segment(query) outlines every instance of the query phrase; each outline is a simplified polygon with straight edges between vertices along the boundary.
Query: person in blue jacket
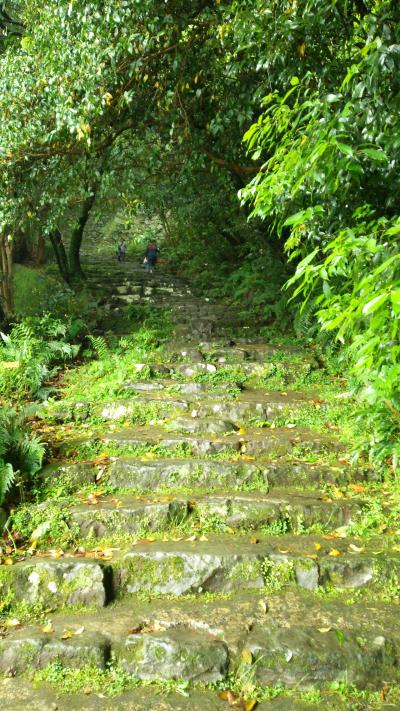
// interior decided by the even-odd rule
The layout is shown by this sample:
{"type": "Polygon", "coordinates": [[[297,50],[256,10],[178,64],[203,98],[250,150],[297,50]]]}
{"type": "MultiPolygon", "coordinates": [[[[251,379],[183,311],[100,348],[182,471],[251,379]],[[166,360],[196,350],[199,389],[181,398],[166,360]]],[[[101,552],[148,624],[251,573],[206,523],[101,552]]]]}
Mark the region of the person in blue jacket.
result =
{"type": "Polygon", "coordinates": [[[144,262],[146,267],[147,272],[152,273],[158,257],[160,250],[159,250],[155,241],[148,242],[148,244],[146,249],[143,254],[144,258],[144,262]]]}

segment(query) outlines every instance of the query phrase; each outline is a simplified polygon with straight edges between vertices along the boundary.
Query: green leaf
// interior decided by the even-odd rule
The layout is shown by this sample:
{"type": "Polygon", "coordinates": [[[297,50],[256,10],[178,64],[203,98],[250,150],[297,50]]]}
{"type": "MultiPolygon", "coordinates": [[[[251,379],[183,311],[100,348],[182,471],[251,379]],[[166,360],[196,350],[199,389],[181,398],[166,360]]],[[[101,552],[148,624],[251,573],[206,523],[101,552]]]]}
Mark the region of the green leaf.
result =
{"type": "Polygon", "coordinates": [[[379,149],[369,148],[363,148],[362,151],[365,155],[375,161],[380,162],[387,162],[388,158],[386,154],[383,150],[379,149]]]}
{"type": "Polygon", "coordinates": [[[373,313],[383,305],[388,299],[389,295],[388,293],[384,293],[377,296],[373,298],[373,299],[363,306],[362,313],[365,315],[369,315],[373,313]]]}
{"type": "Polygon", "coordinates": [[[336,144],[340,151],[346,155],[352,156],[354,155],[353,148],[347,144],[337,141],[336,140],[336,144]]]}

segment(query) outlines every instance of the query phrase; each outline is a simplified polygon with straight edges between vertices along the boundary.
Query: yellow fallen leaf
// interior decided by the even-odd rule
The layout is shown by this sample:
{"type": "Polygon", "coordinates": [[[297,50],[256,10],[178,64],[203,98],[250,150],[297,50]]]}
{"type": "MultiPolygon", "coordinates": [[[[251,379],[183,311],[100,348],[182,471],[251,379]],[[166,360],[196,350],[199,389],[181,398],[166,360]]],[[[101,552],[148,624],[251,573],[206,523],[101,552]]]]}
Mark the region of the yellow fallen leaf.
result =
{"type": "Polygon", "coordinates": [[[342,555],[341,551],[340,551],[336,549],[331,549],[330,553],[329,551],[329,556],[334,557],[338,557],[342,555]]]}
{"type": "Polygon", "coordinates": [[[237,433],[237,434],[241,435],[246,434],[246,429],[242,427],[240,427],[240,428],[237,433]]]}
{"type": "Polygon", "coordinates": [[[242,652],[241,657],[242,661],[246,663],[247,664],[251,664],[253,660],[252,654],[250,650],[246,649],[245,648],[242,652]]]}
{"type": "Polygon", "coordinates": [[[208,538],[203,534],[199,539],[199,541],[203,542],[207,542],[208,540],[208,538]]]}
{"type": "Polygon", "coordinates": [[[66,640],[69,639],[73,637],[73,632],[70,630],[66,629],[65,628],[61,637],[62,640],[66,640]]]}
{"type": "Polygon", "coordinates": [[[363,547],[359,547],[354,544],[350,544],[349,547],[350,550],[356,553],[361,553],[364,549],[363,547]]]}
{"type": "Polygon", "coordinates": [[[332,627],[327,627],[325,628],[318,628],[318,631],[323,634],[327,633],[332,630],[332,627]]]}
{"type": "Polygon", "coordinates": [[[319,543],[315,543],[314,546],[316,551],[317,551],[321,550],[321,544],[319,543]]]}
{"type": "Polygon", "coordinates": [[[296,424],[294,423],[290,423],[286,425],[287,430],[288,429],[292,429],[296,427],[296,424]]]}
{"type": "Polygon", "coordinates": [[[193,542],[197,540],[197,536],[195,534],[193,535],[192,536],[187,538],[188,539],[184,539],[188,542],[193,542]]]}
{"type": "Polygon", "coordinates": [[[49,634],[55,631],[51,622],[50,622],[48,623],[42,627],[42,632],[46,634],[49,634]]]}
{"type": "Polygon", "coordinates": [[[7,628],[8,627],[13,628],[17,628],[21,627],[21,624],[19,620],[15,618],[12,619],[8,620],[7,620],[5,624],[7,628]]]}
{"type": "Polygon", "coordinates": [[[8,557],[4,559],[4,565],[8,566],[12,566],[14,563],[13,559],[9,557],[8,557]]]}
{"type": "Polygon", "coordinates": [[[257,700],[251,700],[247,701],[243,701],[243,707],[244,711],[253,711],[257,705],[258,704],[257,700]]]}

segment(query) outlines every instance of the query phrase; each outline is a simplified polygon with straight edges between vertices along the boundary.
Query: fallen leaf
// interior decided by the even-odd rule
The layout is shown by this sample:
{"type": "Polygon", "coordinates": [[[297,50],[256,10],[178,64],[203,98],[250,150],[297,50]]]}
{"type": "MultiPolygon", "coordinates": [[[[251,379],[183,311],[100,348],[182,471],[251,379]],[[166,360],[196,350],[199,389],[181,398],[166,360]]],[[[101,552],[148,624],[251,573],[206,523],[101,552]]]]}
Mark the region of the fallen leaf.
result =
{"type": "Polygon", "coordinates": [[[65,629],[64,628],[61,638],[62,640],[66,640],[71,638],[73,637],[73,633],[71,630],[65,629]]]}
{"type": "Polygon", "coordinates": [[[322,547],[320,543],[315,543],[314,546],[316,551],[317,551],[321,550],[321,546],[322,547]]]}
{"type": "Polygon", "coordinates": [[[332,627],[327,627],[325,628],[318,628],[318,631],[323,634],[325,634],[332,630],[332,627]]]}
{"type": "Polygon", "coordinates": [[[54,628],[51,622],[48,623],[42,627],[42,632],[46,634],[50,634],[50,633],[54,632],[54,628]]]}
{"type": "Polygon", "coordinates": [[[131,635],[135,635],[141,633],[142,629],[142,625],[140,625],[138,626],[133,628],[129,628],[128,630],[128,634],[131,635]]]}
{"type": "Polygon", "coordinates": [[[191,536],[186,539],[184,539],[188,542],[193,542],[197,540],[197,536],[195,534],[191,536]]]}
{"type": "Polygon", "coordinates": [[[267,614],[268,612],[268,604],[265,600],[261,600],[258,602],[258,606],[264,614],[267,614]]]}
{"type": "Polygon", "coordinates": [[[365,549],[362,547],[358,547],[354,544],[350,544],[349,547],[350,550],[356,553],[360,553],[365,549]]]}
{"type": "Polygon", "coordinates": [[[10,628],[17,629],[21,628],[21,624],[19,620],[15,618],[8,620],[5,622],[5,626],[10,628]]]}
{"type": "Polygon", "coordinates": [[[207,536],[206,536],[203,534],[199,539],[199,541],[203,542],[207,542],[208,540],[207,536]]]}
{"type": "Polygon", "coordinates": [[[219,693],[218,695],[222,700],[226,700],[231,707],[238,707],[242,705],[242,699],[231,691],[230,690],[226,690],[219,693]]]}
{"type": "Polygon", "coordinates": [[[332,557],[338,557],[342,555],[341,551],[340,551],[336,549],[331,549],[328,555],[332,557]]]}
{"type": "Polygon", "coordinates": [[[349,488],[353,490],[356,493],[364,493],[365,491],[365,486],[358,484],[351,484],[349,488]]]}
{"type": "Polygon", "coordinates": [[[292,429],[296,427],[296,424],[294,423],[290,423],[286,425],[287,430],[288,429],[292,429]]]}
{"type": "Polygon", "coordinates": [[[4,559],[4,565],[8,566],[12,566],[14,563],[13,559],[9,557],[8,557],[4,559]]]}
{"type": "Polygon", "coordinates": [[[76,636],[81,635],[84,631],[85,629],[83,625],[73,632],[74,636],[76,636]]]}
{"type": "Polygon", "coordinates": [[[241,657],[242,661],[246,663],[247,664],[251,664],[253,660],[252,654],[250,650],[246,649],[245,648],[242,652],[241,657]]]}
{"type": "Polygon", "coordinates": [[[251,700],[247,701],[243,701],[242,703],[244,711],[253,711],[257,705],[258,704],[257,700],[251,700]]]}
{"type": "Polygon", "coordinates": [[[251,536],[250,543],[253,545],[255,545],[259,543],[260,541],[257,537],[253,536],[252,538],[251,536]]]}

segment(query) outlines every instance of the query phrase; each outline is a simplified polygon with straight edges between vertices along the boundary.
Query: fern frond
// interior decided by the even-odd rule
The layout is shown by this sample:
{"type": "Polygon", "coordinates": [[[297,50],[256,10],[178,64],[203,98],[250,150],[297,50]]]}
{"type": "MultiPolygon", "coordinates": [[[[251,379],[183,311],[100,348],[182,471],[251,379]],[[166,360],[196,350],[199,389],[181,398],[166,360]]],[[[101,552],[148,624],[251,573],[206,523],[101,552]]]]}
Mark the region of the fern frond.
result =
{"type": "Polygon", "coordinates": [[[2,505],[7,494],[12,487],[15,480],[15,473],[11,464],[6,462],[2,459],[0,459],[0,505],[2,505]]]}
{"type": "Polygon", "coordinates": [[[109,357],[110,353],[108,345],[104,338],[100,336],[94,336],[90,335],[88,338],[93,348],[97,355],[100,360],[105,360],[109,357]]]}

